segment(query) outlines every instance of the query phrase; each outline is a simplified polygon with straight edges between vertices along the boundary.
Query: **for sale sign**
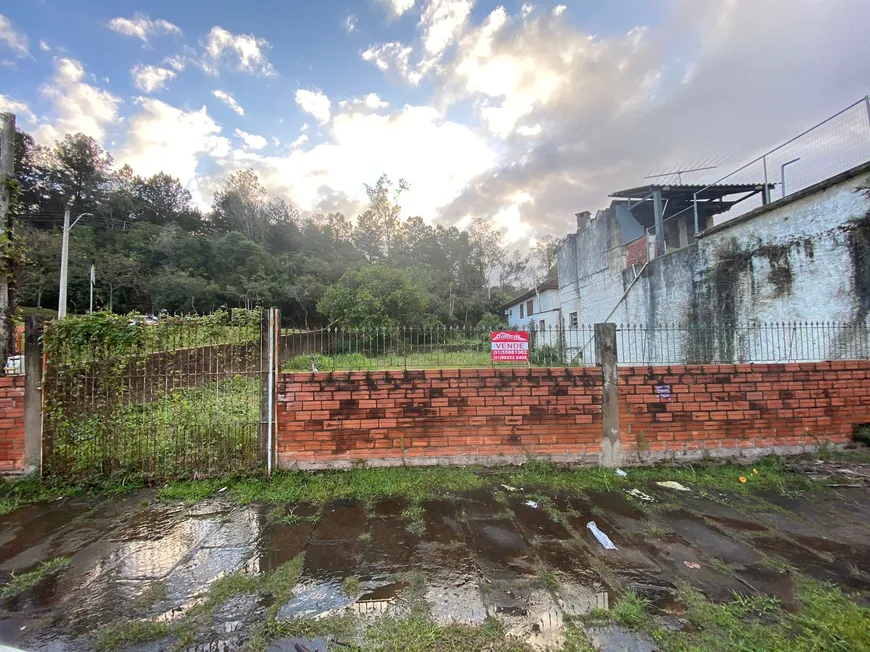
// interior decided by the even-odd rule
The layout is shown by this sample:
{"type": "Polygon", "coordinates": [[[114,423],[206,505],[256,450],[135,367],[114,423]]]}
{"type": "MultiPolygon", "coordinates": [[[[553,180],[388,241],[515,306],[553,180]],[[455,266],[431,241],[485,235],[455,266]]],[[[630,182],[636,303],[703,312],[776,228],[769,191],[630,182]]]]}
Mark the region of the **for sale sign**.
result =
{"type": "Polygon", "coordinates": [[[496,331],[491,333],[491,355],[492,361],[520,361],[527,362],[529,359],[529,333],[520,331],[496,331]]]}

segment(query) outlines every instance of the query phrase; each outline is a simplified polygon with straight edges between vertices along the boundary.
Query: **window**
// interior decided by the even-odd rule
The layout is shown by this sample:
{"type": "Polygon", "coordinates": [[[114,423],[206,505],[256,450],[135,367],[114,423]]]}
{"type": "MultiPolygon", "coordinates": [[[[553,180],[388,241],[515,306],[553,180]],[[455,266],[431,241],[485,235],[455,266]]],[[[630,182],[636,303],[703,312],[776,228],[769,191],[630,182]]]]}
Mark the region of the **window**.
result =
{"type": "Polygon", "coordinates": [[[546,329],[545,322],[544,320],[540,320],[540,329],[541,331],[545,331],[546,329]]]}
{"type": "Polygon", "coordinates": [[[520,319],[523,319],[524,317],[524,308],[523,304],[520,304],[519,309],[519,315],[520,319]]]}
{"type": "Polygon", "coordinates": [[[526,311],[528,316],[532,316],[534,313],[534,301],[532,300],[528,300],[526,304],[526,311]]]}
{"type": "Polygon", "coordinates": [[[579,326],[578,313],[576,312],[570,312],[569,315],[569,327],[575,328],[579,326]]]}

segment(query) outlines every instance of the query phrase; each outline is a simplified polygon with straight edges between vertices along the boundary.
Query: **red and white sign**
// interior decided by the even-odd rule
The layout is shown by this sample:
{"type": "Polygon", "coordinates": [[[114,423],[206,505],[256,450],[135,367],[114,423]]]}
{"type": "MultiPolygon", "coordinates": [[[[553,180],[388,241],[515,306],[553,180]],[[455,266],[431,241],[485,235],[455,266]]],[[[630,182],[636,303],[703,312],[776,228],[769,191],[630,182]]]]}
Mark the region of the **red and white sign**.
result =
{"type": "Polygon", "coordinates": [[[522,361],[527,362],[529,359],[529,333],[520,331],[496,331],[491,333],[491,357],[492,361],[522,361]]]}

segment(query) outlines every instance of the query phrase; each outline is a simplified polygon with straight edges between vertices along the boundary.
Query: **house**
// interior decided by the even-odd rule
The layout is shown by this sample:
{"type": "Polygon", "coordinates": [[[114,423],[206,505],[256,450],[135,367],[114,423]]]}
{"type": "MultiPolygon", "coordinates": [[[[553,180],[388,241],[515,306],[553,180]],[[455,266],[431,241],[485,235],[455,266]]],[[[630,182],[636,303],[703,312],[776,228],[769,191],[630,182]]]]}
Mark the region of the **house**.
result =
{"type": "Polygon", "coordinates": [[[561,308],[558,277],[553,276],[502,306],[501,310],[511,328],[525,330],[544,331],[559,327],[561,319],[561,308]]]}

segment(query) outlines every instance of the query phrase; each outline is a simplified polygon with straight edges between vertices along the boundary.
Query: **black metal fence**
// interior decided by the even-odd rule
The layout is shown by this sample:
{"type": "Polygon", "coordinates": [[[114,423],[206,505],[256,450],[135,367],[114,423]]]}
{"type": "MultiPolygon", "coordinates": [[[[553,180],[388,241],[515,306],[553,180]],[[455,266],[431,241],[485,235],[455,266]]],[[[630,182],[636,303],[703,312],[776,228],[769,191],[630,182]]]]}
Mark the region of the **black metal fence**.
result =
{"type": "Polygon", "coordinates": [[[714,363],[771,363],[855,359],[867,359],[870,355],[870,330],[865,322],[780,322],[727,326],[658,325],[653,327],[636,325],[621,325],[617,327],[617,346],[619,363],[627,365],[714,363]]]}
{"type": "Polygon", "coordinates": [[[283,371],[319,371],[391,369],[464,368],[499,366],[511,367],[532,365],[538,367],[594,365],[594,325],[579,325],[571,328],[550,327],[536,330],[510,329],[529,333],[529,361],[496,362],[492,360],[491,329],[456,327],[406,327],[367,329],[330,328],[303,332],[287,332],[281,336],[281,362],[283,371]]]}
{"type": "Polygon", "coordinates": [[[46,474],[72,478],[127,472],[162,477],[223,473],[256,469],[265,458],[260,451],[261,380],[266,356],[261,355],[260,314],[236,310],[200,318],[168,317],[151,320],[102,315],[71,318],[49,324],[44,339],[47,362],[44,383],[43,469],[46,474]]]}

